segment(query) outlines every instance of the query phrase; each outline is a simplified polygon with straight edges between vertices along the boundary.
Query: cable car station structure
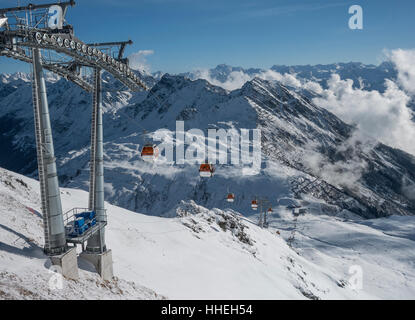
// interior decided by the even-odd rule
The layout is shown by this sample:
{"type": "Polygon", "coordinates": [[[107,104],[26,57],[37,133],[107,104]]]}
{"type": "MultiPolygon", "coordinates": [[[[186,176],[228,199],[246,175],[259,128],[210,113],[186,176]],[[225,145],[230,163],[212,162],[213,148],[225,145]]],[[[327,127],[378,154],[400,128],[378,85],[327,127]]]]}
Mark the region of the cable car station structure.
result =
{"type": "Polygon", "coordinates": [[[60,266],[64,276],[74,279],[78,278],[76,244],[82,244],[82,257],[93,263],[97,271],[103,279],[109,280],[113,277],[112,264],[112,253],[105,245],[105,227],[107,223],[106,211],[104,205],[103,135],[101,84],[101,75],[104,70],[109,73],[131,91],[147,90],[147,88],[133,71],[129,68],[127,59],[123,57],[125,46],[132,41],[87,44],[76,37],[72,26],[67,23],[65,18],[68,8],[75,6],[75,1],[64,2],[0,9],[0,55],[32,64],[32,87],[36,145],[45,241],[44,249],[54,265],[60,266]],[[45,69],[73,82],[92,95],[91,139],[89,199],[88,208],[82,209],[76,208],[64,214],[62,209],[47,96],[44,74],[45,69]]]}

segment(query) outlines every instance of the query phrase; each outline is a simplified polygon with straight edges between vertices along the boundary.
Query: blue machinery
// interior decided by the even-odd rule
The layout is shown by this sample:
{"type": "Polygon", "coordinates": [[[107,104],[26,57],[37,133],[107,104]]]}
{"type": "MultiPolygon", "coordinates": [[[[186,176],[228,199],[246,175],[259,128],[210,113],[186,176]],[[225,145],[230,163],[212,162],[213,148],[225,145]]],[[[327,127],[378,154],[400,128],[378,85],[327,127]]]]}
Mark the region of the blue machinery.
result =
{"type": "Polygon", "coordinates": [[[75,208],[63,214],[64,219],[66,239],[67,243],[80,244],[83,246],[86,241],[94,234],[101,229],[106,225],[106,221],[97,223],[97,216],[95,211],[91,211],[87,208],[75,208]]]}
{"type": "Polygon", "coordinates": [[[101,85],[101,75],[103,70],[107,71],[132,91],[146,90],[146,87],[128,65],[128,60],[122,57],[126,45],[132,41],[86,44],[75,37],[73,27],[66,22],[65,17],[69,6],[74,6],[76,2],[72,1],[38,5],[30,4],[24,7],[0,9],[0,56],[5,56],[32,64],[33,77],[32,82],[34,116],[38,169],[44,227],[45,253],[51,257],[63,255],[72,248],[67,244],[81,244],[83,252],[93,255],[101,255],[107,252],[105,240],[105,228],[107,221],[104,203],[103,137],[101,85]],[[43,70],[45,69],[55,73],[71,81],[92,94],[91,145],[89,200],[87,209],[75,209],[63,214],[59,188],[46,88],[43,70]],[[92,70],[92,74],[86,73],[92,70]]]}

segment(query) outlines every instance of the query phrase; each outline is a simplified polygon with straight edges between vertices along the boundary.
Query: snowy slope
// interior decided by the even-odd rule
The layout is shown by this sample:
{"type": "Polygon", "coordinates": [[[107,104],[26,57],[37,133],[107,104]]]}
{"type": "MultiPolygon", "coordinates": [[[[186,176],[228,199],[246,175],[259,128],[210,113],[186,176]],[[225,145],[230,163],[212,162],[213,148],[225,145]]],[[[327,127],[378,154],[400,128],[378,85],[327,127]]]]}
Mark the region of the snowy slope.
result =
{"type": "MultiPolygon", "coordinates": [[[[12,75],[2,75],[0,79],[0,146],[3,151],[0,161],[0,166],[28,175],[33,174],[37,167],[35,160],[35,145],[32,95],[30,75],[26,74],[14,74],[12,75]]],[[[70,151],[80,149],[89,144],[89,137],[91,113],[90,105],[93,97],[74,84],[62,78],[47,73],[46,78],[49,107],[54,136],[60,141],[54,145],[56,154],[65,154],[70,151]]],[[[106,134],[110,134],[112,129],[116,131],[122,121],[114,114],[121,107],[141,100],[144,94],[141,92],[133,94],[126,91],[120,91],[120,85],[107,74],[103,74],[103,104],[104,120],[107,125],[106,134]]]]}
{"type": "MultiPolygon", "coordinates": [[[[98,275],[92,271],[94,267],[87,262],[79,260],[80,281],[63,280],[63,286],[61,290],[55,280],[55,273],[49,269],[51,265],[49,259],[43,254],[43,231],[38,188],[38,182],[0,168],[0,300],[7,299],[159,299],[163,297],[148,289],[131,281],[127,281],[118,277],[109,282],[102,282],[98,275]]],[[[65,209],[71,204],[70,191],[62,190],[62,196],[67,199],[65,209]]],[[[75,196],[73,201],[79,200],[75,196]]]]}
{"type": "Polygon", "coordinates": [[[347,219],[339,217],[328,217],[321,213],[321,208],[317,202],[309,207],[309,214],[301,215],[296,219],[285,219],[292,214],[284,208],[278,208],[279,214],[271,220],[271,225],[280,228],[282,234],[301,256],[314,263],[327,266],[330,270],[338,272],[350,272],[349,267],[358,266],[362,271],[363,291],[374,293],[376,297],[384,299],[413,299],[415,293],[413,285],[415,280],[414,267],[414,227],[415,221],[414,217],[391,216],[391,217],[365,220],[347,219]],[[400,289],[391,295],[390,290],[393,286],[400,289]]]}
{"type": "MultiPolygon", "coordinates": [[[[146,216],[107,204],[109,219],[107,235],[107,246],[113,250],[115,275],[120,279],[103,285],[85,262],[81,262],[81,280],[77,282],[67,281],[63,291],[48,289],[49,274],[47,259],[41,252],[42,238],[41,220],[37,213],[33,214],[27,207],[37,210],[39,205],[36,181],[2,169],[0,175],[0,298],[137,298],[152,299],[164,296],[174,299],[361,299],[396,298],[413,299],[415,295],[415,253],[413,249],[415,219],[411,217],[396,217],[372,220],[347,220],[337,217],[322,216],[319,203],[309,201],[309,214],[298,218],[297,223],[284,207],[279,207],[271,218],[271,227],[263,230],[256,225],[256,216],[249,220],[233,210],[206,209],[191,202],[182,202],[165,215],[171,218],[146,216]],[[358,265],[363,269],[363,289],[352,287],[349,266],[358,265]],[[295,239],[290,241],[295,223],[295,239]],[[138,283],[159,293],[158,295],[138,283]]],[[[87,195],[84,191],[72,189],[61,189],[64,210],[87,203],[87,195]]]]}
{"type": "MultiPolygon", "coordinates": [[[[414,214],[414,201],[402,192],[403,180],[415,181],[415,162],[412,156],[373,141],[371,144],[360,142],[354,135],[354,129],[326,110],[315,105],[307,98],[278,83],[273,83],[256,78],[248,82],[240,89],[230,93],[203,80],[191,81],[182,77],[165,75],[142,101],[119,109],[120,118],[128,118],[116,132],[110,128],[114,135],[108,137],[105,147],[106,158],[107,192],[109,201],[130,210],[160,215],[162,209],[170,209],[181,200],[188,199],[210,208],[216,207],[225,195],[227,189],[238,194],[240,198],[236,208],[245,214],[249,209],[249,200],[259,193],[275,201],[282,197],[310,194],[342,209],[347,209],[366,217],[386,216],[392,214],[414,214]],[[175,131],[176,120],[185,120],[185,129],[198,128],[206,132],[208,128],[239,129],[260,129],[262,134],[262,170],[258,176],[243,176],[241,167],[224,165],[219,166],[215,177],[201,183],[195,165],[174,166],[160,162],[152,166],[142,162],[139,155],[140,148],[154,131],[163,128],[175,131]],[[148,136],[139,135],[143,127],[149,132],[148,136]]],[[[88,180],[88,148],[62,159],[60,173],[69,177],[66,186],[86,188],[88,180]]]]}
{"type": "MultiPolygon", "coordinates": [[[[359,141],[354,129],[326,110],[313,104],[305,92],[297,92],[281,84],[256,78],[248,82],[240,89],[229,92],[204,80],[192,81],[183,77],[164,75],[148,93],[104,92],[104,123],[106,191],[107,199],[112,203],[130,210],[159,216],[173,208],[182,200],[192,200],[208,208],[219,207],[228,189],[238,194],[236,209],[244,214],[249,213],[249,201],[258,194],[268,196],[274,204],[281,197],[301,197],[311,195],[337,207],[337,212],[346,209],[364,217],[380,217],[395,214],[406,215],[415,213],[415,201],[405,190],[415,183],[415,160],[411,155],[372,141],[359,141]],[[153,166],[142,162],[139,153],[142,145],[150,140],[155,130],[164,128],[174,131],[176,120],[185,120],[185,129],[198,128],[206,132],[208,128],[260,129],[262,133],[263,168],[258,176],[244,176],[241,167],[219,166],[215,177],[202,183],[198,177],[196,165],[172,166],[161,162],[153,166]]],[[[48,91],[61,186],[88,189],[90,97],[62,79],[52,79],[48,84],[48,91]]],[[[30,84],[18,87],[25,77],[17,75],[3,80],[16,89],[0,100],[0,118],[1,148],[5,151],[0,158],[0,165],[25,174],[33,175],[36,171],[30,84]]],[[[111,79],[105,78],[106,85],[112,87],[111,79]]]]}

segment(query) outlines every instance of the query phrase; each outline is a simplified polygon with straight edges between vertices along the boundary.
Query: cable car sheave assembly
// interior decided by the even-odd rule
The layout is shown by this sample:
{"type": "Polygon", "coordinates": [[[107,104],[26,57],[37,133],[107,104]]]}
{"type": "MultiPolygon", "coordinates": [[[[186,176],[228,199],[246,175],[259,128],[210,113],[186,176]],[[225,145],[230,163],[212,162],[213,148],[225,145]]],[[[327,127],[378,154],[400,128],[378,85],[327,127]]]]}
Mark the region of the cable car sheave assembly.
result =
{"type": "Polygon", "coordinates": [[[71,80],[88,92],[92,92],[93,88],[79,73],[80,67],[98,68],[107,71],[132,91],[147,90],[146,86],[128,65],[128,60],[122,57],[126,44],[132,44],[132,40],[128,41],[88,44],[77,38],[71,25],[63,25],[61,29],[51,29],[48,25],[49,18],[47,9],[53,6],[60,6],[65,14],[68,6],[75,6],[74,1],[42,5],[30,5],[26,7],[20,7],[4,9],[0,9],[0,18],[7,19],[3,24],[0,36],[0,55],[31,63],[32,57],[29,49],[34,48],[43,49],[65,55],[71,59],[66,60],[49,58],[48,54],[44,56],[43,68],[71,80]],[[98,48],[104,46],[119,46],[118,54],[115,58],[110,52],[103,52],[98,48]],[[22,19],[17,15],[19,12],[24,14],[22,19]]]}
{"type": "MultiPolygon", "coordinates": [[[[43,218],[45,242],[44,252],[50,257],[53,264],[61,267],[63,275],[68,278],[78,279],[76,244],[82,244],[81,256],[93,263],[101,277],[106,280],[112,279],[112,252],[105,247],[105,227],[107,223],[106,210],[104,206],[103,134],[101,85],[102,70],[106,71],[132,91],[147,90],[146,86],[128,65],[128,60],[123,55],[126,45],[132,44],[132,41],[127,41],[87,44],[75,36],[73,26],[69,25],[65,19],[68,8],[74,6],[76,2],[72,1],[0,9],[0,55],[32,64],[32,90],[38,170],[43,218]],[[91,143],[89,198],[88,208],[84,209],[75,208],[63,214],[58,179],[44,74],[43,70],[48,70],[71,81],[92,94],[91,143]],[[72,248],[69,243],[75,244],[72,248]]],[[[152,157],[156,156],[153,149],[152,157]]]]}

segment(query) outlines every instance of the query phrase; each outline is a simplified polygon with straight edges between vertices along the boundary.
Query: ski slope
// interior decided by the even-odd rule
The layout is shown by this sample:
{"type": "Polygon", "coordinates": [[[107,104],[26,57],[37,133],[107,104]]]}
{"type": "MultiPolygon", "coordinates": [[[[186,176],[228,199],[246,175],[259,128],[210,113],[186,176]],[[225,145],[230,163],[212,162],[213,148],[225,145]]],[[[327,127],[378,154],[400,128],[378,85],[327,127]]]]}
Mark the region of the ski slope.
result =
{"type": "MultiPolygon", "coordinates": [[[[188,299],[377,299],[394,298],[415,299],[415,252],[413,248],[415,219],[411,217],[394,217],[382,219],[354,221],[339,217],[320,215],[316,204],[309,201],[309,214],[298,217],[295,229],[296,235],[294,241],[287,241],[293,232],[295,220],[284,206],[277,209],[271,219],[271,227],[263,230],[256,225],[256,216],[244,217],[232,210],[207,209],[189,201],[180,203],[163,217],[145,215],[107,204],[109,222],[107,230],[107,246],[113,250],[114,270],[117,279],[103,284],[87,262],[79,260],[80,281],[63,281],[63,289],[52,290],[49,285],[51,275],[48,259],[42,254],[43,235],[38,186],[36,181],[0,168],[0,299],[188,299]],[[351,265],[360,265],[363,270],[363,289],[357,289],[351,285],[349,270],[351,265]]],[[[64,210],[87,205],[87,195],[85,191],[74,189],[60,189],[64,210]]]]}

